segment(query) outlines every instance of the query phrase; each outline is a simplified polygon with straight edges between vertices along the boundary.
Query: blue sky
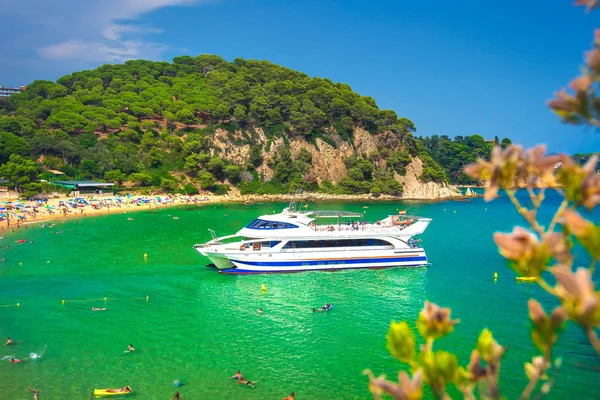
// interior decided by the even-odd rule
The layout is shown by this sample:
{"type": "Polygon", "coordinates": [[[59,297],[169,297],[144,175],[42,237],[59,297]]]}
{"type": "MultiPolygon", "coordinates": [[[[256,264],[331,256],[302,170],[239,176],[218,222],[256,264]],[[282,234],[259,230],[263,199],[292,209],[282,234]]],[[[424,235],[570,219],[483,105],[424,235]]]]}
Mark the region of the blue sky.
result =
{"type": "Polygon", "coordinates": [[[487,138],[507,136],[526,147],[545,142],[552,152],[579,152],[600,151],[600,132],[564,125],[546,108],[545,101],[577,75],[585,52],[590,48],[594,29],[600,19],[600,11],[588,14],[568,0],[495,1],[459,0],[125,0],[0,0],[0,84],[6,86],[26,84],[35,79],[55,79],[74,71],[137,58],[169,60],[178,55],[216,54],[226,58],[265,59],[309,74],[347,83],[360,94],[372,96],[381,108],[391,109],[415,122],[418,135],[445,134],[449,136],[479,134],[487,138]]]}

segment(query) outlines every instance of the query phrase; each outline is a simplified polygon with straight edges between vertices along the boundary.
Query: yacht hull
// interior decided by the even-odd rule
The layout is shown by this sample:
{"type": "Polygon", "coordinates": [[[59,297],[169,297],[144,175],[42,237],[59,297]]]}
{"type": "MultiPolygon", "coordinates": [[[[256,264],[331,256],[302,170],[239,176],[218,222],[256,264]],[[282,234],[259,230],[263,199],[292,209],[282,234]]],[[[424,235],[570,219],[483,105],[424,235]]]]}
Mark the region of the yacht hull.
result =
{"type": "Polygon", "coordinates": [[[230,274],[275,273],[281,273],[311,271],[316,270],[327,271],[347,269],[360,269],[369,268],[376,269],[398,267],[415,267],[427,265],[427,258],[425,252],[421,249],[415,251],[390,255],[374,255],[368,256],[324,258],[288,259],[268,259],[265,257],[233,257],[229,259],[235,268],[222,269],[218,272],[230,274]]]}

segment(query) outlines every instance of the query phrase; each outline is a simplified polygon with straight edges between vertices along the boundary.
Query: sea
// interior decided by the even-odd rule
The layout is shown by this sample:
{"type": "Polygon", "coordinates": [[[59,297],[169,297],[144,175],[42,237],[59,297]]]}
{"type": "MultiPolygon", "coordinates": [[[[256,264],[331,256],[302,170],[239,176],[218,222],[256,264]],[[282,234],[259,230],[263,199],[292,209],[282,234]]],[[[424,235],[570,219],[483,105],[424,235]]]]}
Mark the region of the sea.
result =
{"type": "MultiPolygon", "coordinates": [[[[32,399],[27,387],[40,389],[40,399],[89,399],[94,388],[131,386],[134,392],[127,397],[142,400],[171,399],[177,389],[183,399],[280,399],[295,391],[297,399],[371,399],[365,369],[396,379],[399,370],[408,368],[393,358],[386,348],[386,335],[391,321],[407,320],[413,327],[426,299],[452,309],[452,318],[461,319],[454,332],[435,343],[435,348],[454,352],[462,365],[467,365],[480,331],[487,327],[507,350],[501,369],[501,391],[507,399],[517,399],[527,383],[523,364],[538,354],[530,338],[527,299],[535,297],[550,311],[557,303],[536,284],[518,282],[491,240],[494,231],[507,231],[524,222],[505,195],[487,204],[480,197],[466,201],[427,202],[393,202],[309,203],[309,209],[339,209],[363,213],[367,220],[374,221],[402,211],[434,219],[421,238],[430,262],[426,267],[262,275],[223,275],[205,266],[210,262],[195,251],[192,245],[210,240],[209,228],[219,235],[233,234],[256,217],[281,211],[287,204],[269,203],[183,206],[57,222],[54,228],[20,229],[0,241],[0,294],[0,340],[10,336],[16,343],[0,347],[0,400],[32,399]],[[238,369],[256,388],[235,384],[231,378],[238,369]],[[330,312],[313,313],[311,309],[328,302],[334,306],[330,312]],[[10,356],[23,360],[17,364],[9,363],[10,356]],[[125,352],[131,343],[136,352],[125,352]],[[92,312],[92,307],[107,309],[92,312]]],[[[563,359],[548,399],[597,399],[600,395],[600,362],[580,328],[571,322],[561,334],[553,356],[563,359]]],[[[560,196],[549,190],[539,217],[546,222],[559,205],[560,196]]],[[[585,266],[589,261],[578,247],[576,263],[585,266]]],[[[518,192],[523,204],[527,205],[526,192],[518,192]]],[[[597,212],[587,217],[599,221],[597,212]]]]}

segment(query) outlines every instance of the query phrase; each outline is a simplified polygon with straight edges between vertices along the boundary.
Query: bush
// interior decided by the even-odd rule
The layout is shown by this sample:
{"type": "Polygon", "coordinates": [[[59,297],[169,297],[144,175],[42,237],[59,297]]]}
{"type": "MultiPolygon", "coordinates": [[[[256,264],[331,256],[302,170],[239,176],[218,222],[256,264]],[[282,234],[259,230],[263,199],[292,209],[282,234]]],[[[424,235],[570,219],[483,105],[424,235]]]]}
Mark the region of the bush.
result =
{"type": "Polygon", "coordinates": [[[183,188],[184,193],[190,195],[197,195],[199,192],[197,188],[191,183],[187,183],[183,188]]]}
{"type": "Polygon", "coordinates": [[[213,191],[215,195],[224,195],[228,193],[230,189],[230,186],[225,184],[217,184],[216,186],[215,184],[213,191]]]}

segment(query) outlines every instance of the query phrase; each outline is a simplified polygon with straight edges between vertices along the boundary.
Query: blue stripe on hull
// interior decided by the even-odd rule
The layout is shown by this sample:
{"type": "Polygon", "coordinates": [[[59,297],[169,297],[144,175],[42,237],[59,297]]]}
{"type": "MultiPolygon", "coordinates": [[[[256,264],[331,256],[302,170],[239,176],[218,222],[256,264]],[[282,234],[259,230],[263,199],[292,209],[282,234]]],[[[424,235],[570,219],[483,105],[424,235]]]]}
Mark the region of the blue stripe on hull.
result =
{"type": "Polygon", "coordinates": [[[376,269],[399,268],[413,268],[421,266],[425,266],[425,264],[413,264],[415,265],[401,266],[372,266],[352,267],[323,269],[310,269],[294,270],[286,269],[280,270],[276,269],[270,270],[255,270],[236,268],[227,269],[223,270],[219,270],[219,273],[226,274],[259,274],[282,273],[297,273],[313,271],[324,272],[329,272],[340,271],[350,269],[376,269]]]}
{"type": "Polygon", "coordinates": [[[292,261],[282,261],[260,262],[237,260],[230,260],[234,263],[238,263],[250,266],[271,267],[304,267],[317,266],[321,267],[330,265],[335,266],[358,264],[388,263],[395,262],[411,262],[416,261],[426,263],[428,258],[424,255],[419,257],[409,257],[387,258],[352,259],[337,259],[324,261],[314,260],[292,261]]]}

